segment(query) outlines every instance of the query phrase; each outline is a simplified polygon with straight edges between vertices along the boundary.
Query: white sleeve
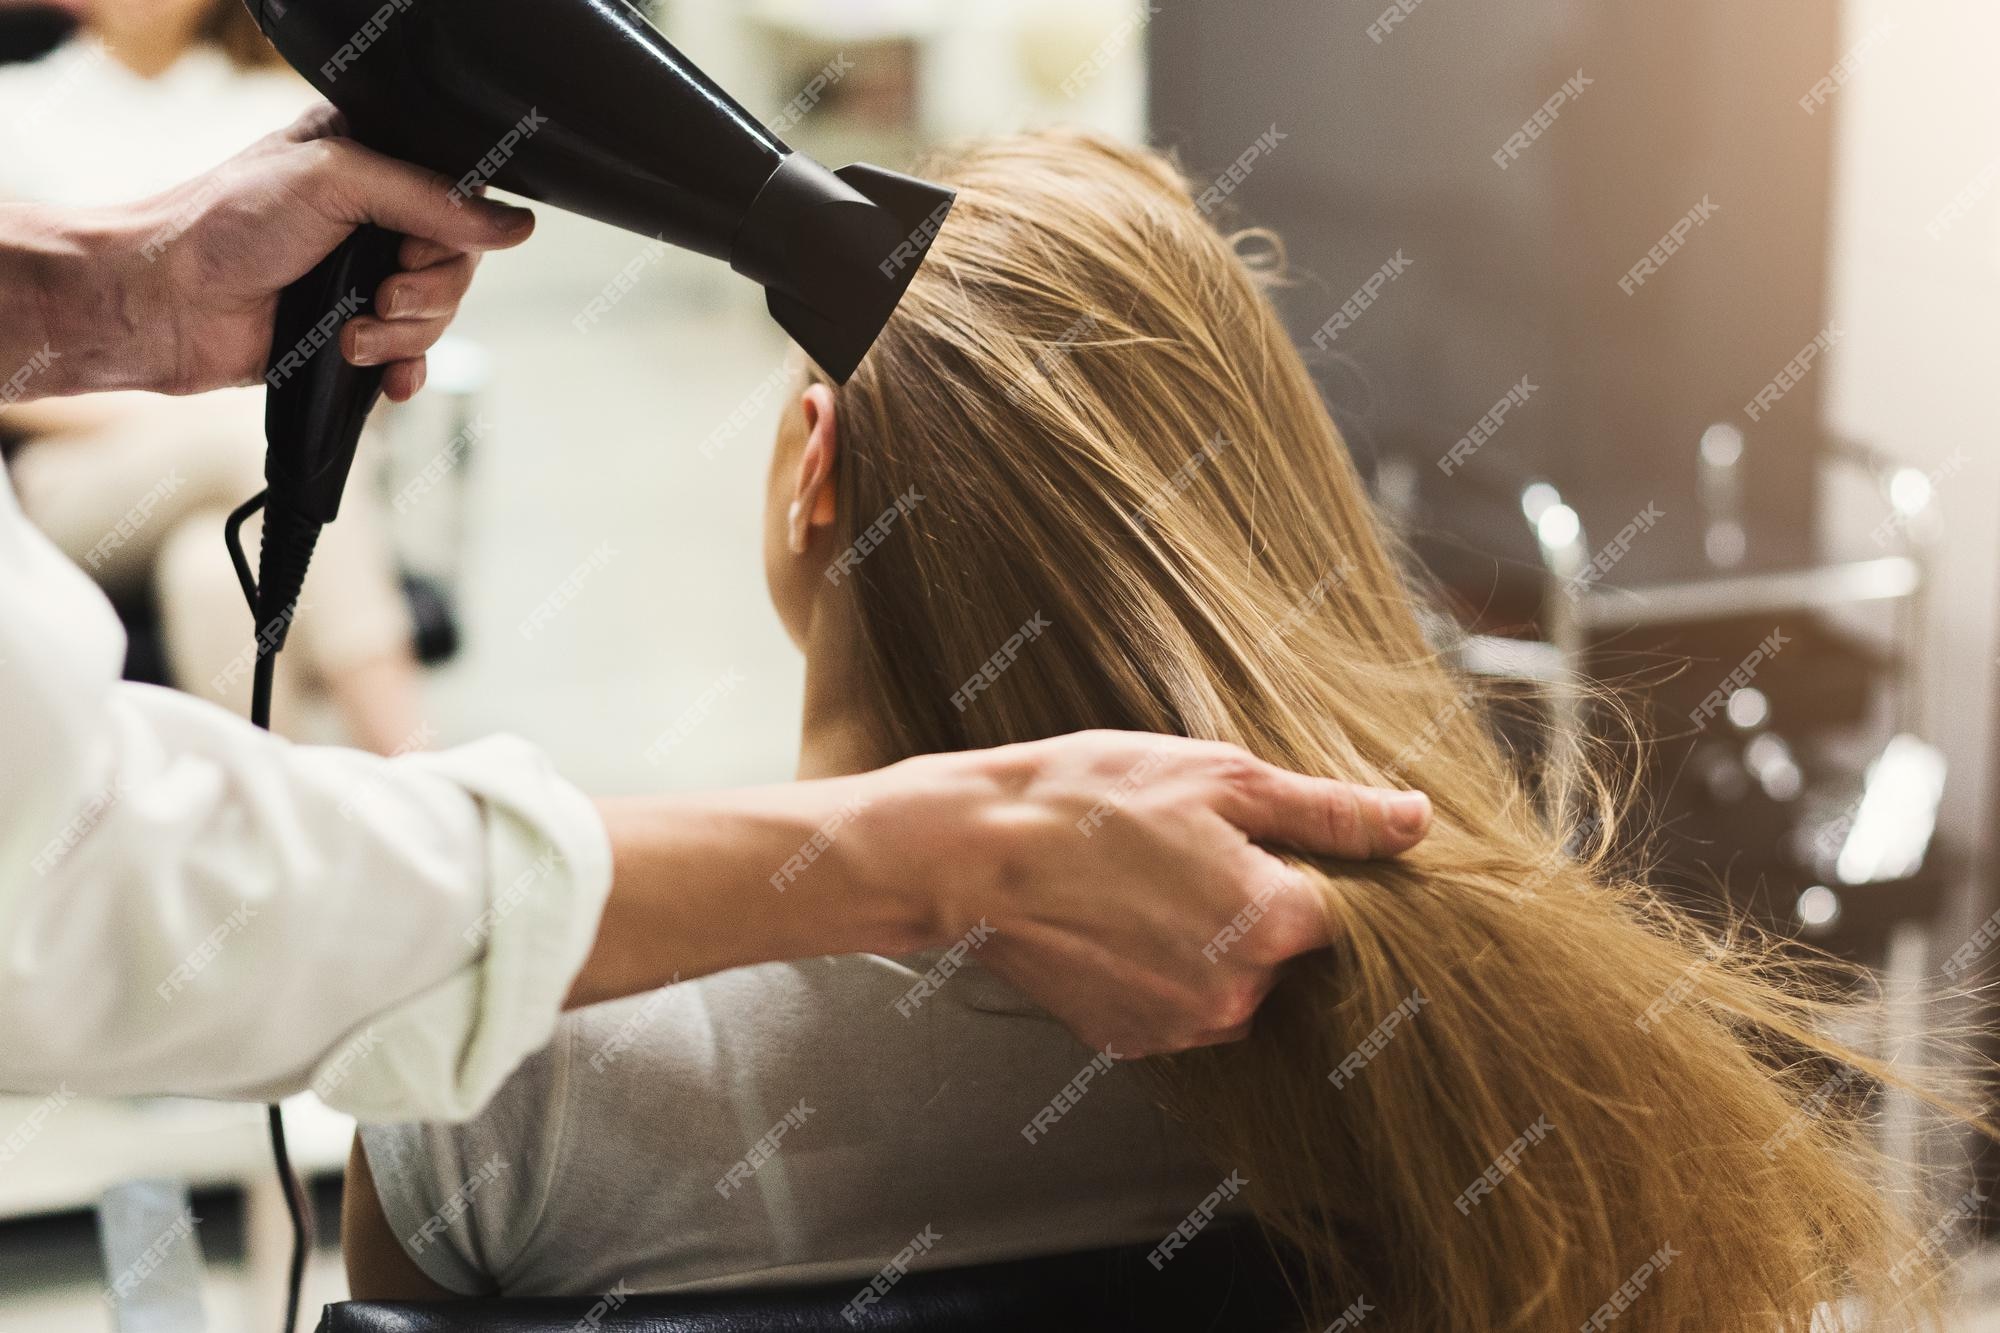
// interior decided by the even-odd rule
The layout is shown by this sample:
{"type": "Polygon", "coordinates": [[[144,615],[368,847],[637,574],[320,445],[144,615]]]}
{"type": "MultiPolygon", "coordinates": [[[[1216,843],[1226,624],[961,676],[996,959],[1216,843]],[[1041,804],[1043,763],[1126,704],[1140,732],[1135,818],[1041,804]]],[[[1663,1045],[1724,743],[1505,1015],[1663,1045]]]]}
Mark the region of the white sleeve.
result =
{"type": "Polygon", "coordinates": [[[593,806],[523,741],[499,738],[442,754],[384,760],[351,751],[293,745],[204,700],[120,681],[123,632],[102,593],[27,523],[0,477],[0,1090],[86,1094],[155,1093],[269,1099],[311,1086],[328,1102],[365,1120],[467,1118],[552,1031],[562,1001],[593,940],[611,875],[607,838],[593,806]]]}

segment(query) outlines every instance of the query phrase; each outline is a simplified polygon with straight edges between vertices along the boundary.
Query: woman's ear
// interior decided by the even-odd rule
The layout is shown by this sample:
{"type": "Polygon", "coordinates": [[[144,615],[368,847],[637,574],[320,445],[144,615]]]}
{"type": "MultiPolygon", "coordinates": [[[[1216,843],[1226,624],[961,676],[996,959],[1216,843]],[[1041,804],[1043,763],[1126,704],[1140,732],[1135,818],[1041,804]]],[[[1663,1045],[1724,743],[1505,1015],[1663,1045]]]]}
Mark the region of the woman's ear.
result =
{"type": "Polygon", "coordinates": [[[794,489],[787,516],[787,548],[795,555],[805,554],[816,529],[829,527],[837,517],[834,483],[838,454],[835,396],[829,386],[816,382],[808,385],[800,400],[807,432],[794,481],[794,489]]]}

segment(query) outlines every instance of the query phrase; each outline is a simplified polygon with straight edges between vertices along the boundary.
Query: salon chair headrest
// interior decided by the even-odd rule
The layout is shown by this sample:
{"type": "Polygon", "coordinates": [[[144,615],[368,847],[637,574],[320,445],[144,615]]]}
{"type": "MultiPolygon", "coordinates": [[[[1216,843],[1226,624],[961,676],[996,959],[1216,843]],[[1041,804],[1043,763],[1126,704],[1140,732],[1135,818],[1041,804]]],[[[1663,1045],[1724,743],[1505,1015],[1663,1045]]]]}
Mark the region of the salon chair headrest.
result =
{"type": "Polygon", "coordinates": [[[319,1333],[571,1333],[580,1327],[618,1333],[987,1333],[1076,1330],[1080,1333],[1292,1333],[1304,1325],[1281,1270],[1264,1241],[1249,1226],[1215,1225],[1155,1269],[1148,1260],[1152,1245],[1075,1253],[966,1268],[908,1273],[878,1302],[855,1313],[849,1306],[864,1284],[856,1281],[701,1295],[634,1296],[612,1311],[590,1298],[404,1303],[349,1302],[326,1307],[319,1333]]]}

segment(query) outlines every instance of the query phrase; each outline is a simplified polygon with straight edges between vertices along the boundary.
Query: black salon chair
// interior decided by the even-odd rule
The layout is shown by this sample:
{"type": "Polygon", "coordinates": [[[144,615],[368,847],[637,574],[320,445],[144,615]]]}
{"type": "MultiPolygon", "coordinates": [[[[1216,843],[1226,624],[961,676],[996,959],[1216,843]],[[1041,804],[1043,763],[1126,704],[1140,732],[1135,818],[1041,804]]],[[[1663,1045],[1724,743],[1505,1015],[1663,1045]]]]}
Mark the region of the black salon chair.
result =
{"type": "Polygon", "coordinates": [[[1155,1268],[1148,1258],[1153,1246],[1136,1246],[905,1275],[878,1302],[856,1311],[852,1304],[863,1285],[853,1281],[725,1294],[633,1296],[619,1304],[593,1298],[407,1303],[347,1302],[326,1307],[319,1333],[571,1333],[579,1328],[617,1333],[984,1333],[1294,1333],[1306,1326],[1282,1267],[1262,1238],[1247,1226],[1216,1225],[1155,1268]]]}

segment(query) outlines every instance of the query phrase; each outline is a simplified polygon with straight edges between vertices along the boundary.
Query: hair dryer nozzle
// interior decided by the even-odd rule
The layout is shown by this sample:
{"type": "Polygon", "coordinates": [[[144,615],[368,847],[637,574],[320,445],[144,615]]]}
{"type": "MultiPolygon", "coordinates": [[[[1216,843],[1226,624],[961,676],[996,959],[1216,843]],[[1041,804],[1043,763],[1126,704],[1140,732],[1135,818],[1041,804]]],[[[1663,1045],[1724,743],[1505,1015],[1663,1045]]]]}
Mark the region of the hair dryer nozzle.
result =
{"type": "Polygon", "coordinates": [[[956,198],[954,191],[870,164],[853,164],[833,172],[802,153],[785,156],[752,202],[731,247],[731,267],[765,286],[769,313],[829,377],[842,384],[852,375],[896,308],[956,198]]]}

